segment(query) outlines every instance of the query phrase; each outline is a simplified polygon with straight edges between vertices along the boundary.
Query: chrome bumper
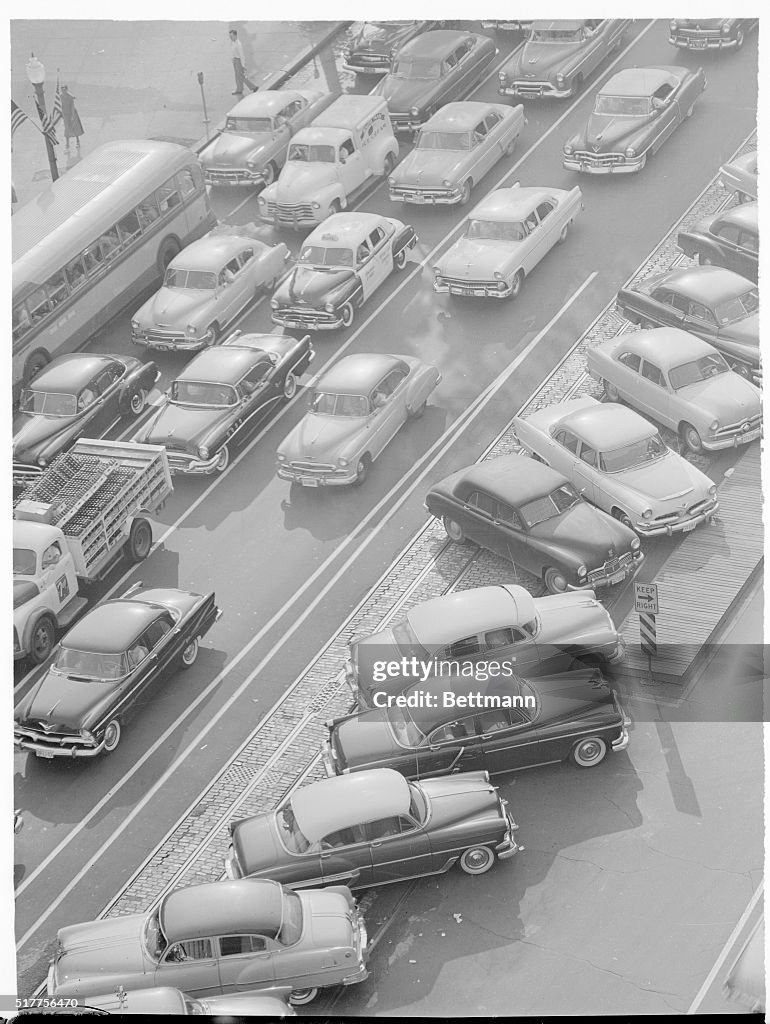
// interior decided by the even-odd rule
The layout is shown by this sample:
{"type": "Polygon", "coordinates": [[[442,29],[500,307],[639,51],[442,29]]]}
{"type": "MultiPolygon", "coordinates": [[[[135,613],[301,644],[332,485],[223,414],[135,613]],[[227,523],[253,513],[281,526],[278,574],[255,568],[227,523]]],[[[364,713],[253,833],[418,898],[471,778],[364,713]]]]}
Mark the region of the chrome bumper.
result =
{"type": "Polygon", "coordinates": [[[625,722],[620,737],[611,743],[611,748],[613,752],[618,752],[626,749],[629,743],[630,737],[625,722]]]}
{"type": "Polygon", "coordinates": [[[95,747],[77,746],[54,746],[38,742],[31,736],[14,734],[14,746],[46,759],[53,759],[58,757],[77,758],[92,758],[101,753],[104,748],[106,738],[95,747]]]}
{"type": "Polygon", "coordinates": [[[572,94],[572,89],[559,89],[550,82],[524,83],[515,82],[507,86],[500,85],[497,92],[501,95],[525,99],[545,97],[550,98],[569,98],[572,94]]]}
{"type": "Polygon", "coordinates": [[[618,585],[624,582],[635,575],[645,558],[644,554],[640,552],[627,567],[614,574],[593,580],[588,580],[584,583],[580,584],[567,584],[567,590],[572,591],[580,591],[618,585]]]}
{"type": "Polygon", "coordinates": [[[689,532],[693,529],[700,523],[714,516],[719,508],[719,502],[715,501],[714,505],[693,518],[681,520],[675,524],[671,524],[645,529],[644,522],[637,521],[635,528],[643,537],[655,536],[672,535],[676,533],[689,532]]]}
{"type": "Polygon", "coordinates": [[[737,39],[721,36],[716,37],[684,38],[669,35],[669,43],[679,48],[687,49],[696,52],[701,50],[714,49],[729,49],[737,46],[737,39]]]}
{"type": "Polygon", "coordinates": [[[280,326],[311,331],[318,331],[338,329],[343,325],[341,316],[331,321],[323,320],[312,321],[294,318],[289,315],[285,316],[274,311],[270,314],[272,322],[280,326]]]}
{"type": "Polygon", "coordinates": [[[198,352],[206,348],[208,343],[205,338],[188,339],[183,337],[170,336],[162,339],[151,338],[144,334],[136,334],[132,332],[131,342],[140,347],[156,351],[171,351],[198,352]]]}
{"type": "Polygon", "coordinates": [[[749,443],[752,441],[761,437],[762,431],[761,426],[744,432],[739,431],[730,436],[714,440],[702,439],[703,448],[708,451],[713,451],[727,449],[732,447],[736,448],[740,445],[749,443]]]}
{"type": "Polygon", "coordinates": [[[277,470],[277,475],[281,478],[300,484],[304,487],[315,487],[342,486],[351,484],[355,481],[357,476],[355,467],[351,470],[346,470],[338,474],[329,471],[323,475],[291,469],[284,464],[280,464],[277,470]]]}
{"type": "Polygon", "coordinates": [[[172,474],[209,475],[215,471],[219,456],[219,452],[211,458],[205,461],[190,455],[186,455],[182,453],[175,453],[168,452],[169,467],[172,474]]]}
{"type": "Polygon", "coordinates": [[[563,160],[563,166],[567,169],[589,174],[601,175],[634,173],[641,170],[643,157],[647,154],[642,154],[641,156],[628,159],[624,159],[624,163],[602,165],[585,163],[570,157],[565,156],[563,160]]]}
{"type": "Polygon", "coordinates": [[[513,833],[518,829],[518,826],[510,814],[507,814],[508,824],[508,829],[505,837],[495,848],[495,852],[500,860],[508,859],[513,856],[523,848],[516,843],[513,833]]]}
{"type": "Polygon", "coordinates": [[[385,75],[389,73],[390,69],[390,61],[381,66],[376,65],[370,66],[357,66],[343,61],[342,68],[355,74],[370,75],[385,75]]]}
{"type": "Polygon", "coordinates": [[[264,184],[264,172],[260,172],[252,174],[245,170],[236,172],[232,176],[224,172],[208,171],[204,169],[204,180],[207,185],[215,186],[228,186],[259,185],[264,184]]]}
{"type": "Polygon", "coordinates": [[[449,189],[442,192],[424,192],[417,188],[412,189],[404,188],[402,194],[396,191],[389,190],[389,200],[398,202],[411,203],[417,205],[451,205],[459,203],[462,196],[460,189],[449,189]]]}
{"type": "Polygon", "coordinates": [[[501,288],[493,287],[487,282],[481,282],[475,283],[470,281],[462,285],[456,285],[444,282],[444,278],[438,277],[434,279],[433,287],[436,292],[444,294],[452,294],[467,297],[477,297],[502,299],[510,296],[512,289],[512,285],[505,282],[499,282],[504,286],[501,288]]]}

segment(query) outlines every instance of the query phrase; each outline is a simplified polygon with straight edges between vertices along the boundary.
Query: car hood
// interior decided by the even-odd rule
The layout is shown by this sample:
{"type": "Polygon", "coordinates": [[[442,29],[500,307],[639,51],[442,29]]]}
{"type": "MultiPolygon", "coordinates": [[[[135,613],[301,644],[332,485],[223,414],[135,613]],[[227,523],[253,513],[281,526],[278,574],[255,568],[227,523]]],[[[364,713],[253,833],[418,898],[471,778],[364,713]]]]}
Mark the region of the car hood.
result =
{"type": "Polygon", "coordinates": [[[643,496],[673,506],[684,504],[689,505],[706,495],[712,482],[687,461],[670,451],[669,454],[654,462],[608,476],[609,481],[614,477],[625,486],[637,491],[643,496]]]}
{"type": "Polygon", "coordinates": [[[223,133],[212,148],[208,157],[204,162],[208,165],[227,166],[242,166],[249,157],[258,155],[260,151],[266,149],[272,137],[270,133],[259,133],[244,135],[223,133]]]}
{"type": "Polygon", "coordinates": [[[420,106],[430,97],[440,84],[438,80],[428,79],[407,79],[397,76],[387,75],[375,92],[385,97],[390,113],[408,113],[412,106],[420,106]]]}
{"type": "Polygon", "coordinates": [[[100,992],[105,982],[105,975],[125,975],[128,980],[132,976],[146,974],[149,965],[144,954],[142,938],[146,917],[142,914],[112,917],[102,920],[73,925],[60,929],[58,935],[59,946],[62,952],[56,963],[55,971],[57,988],[69,983],[78,991],[100,992]]]}
{"type": "Polygon", "coordinates": [[[35,455],[37,451],[44,443],[57,436],[64,434],[73,422],[73,417],[50,417],[39,415],[30,415],[25,417],[20,427],[13,437],[13,457],[18,457],[22,454],[29,456],[35,455]]]}
{"type": "Polygon", "coordinates": [[[727,325],[719,329],[719,336],[723,338],[727,338],[758,348],[759,344],[759,314],[754,314],[732,324],[727,325]]]}
{"type": "Polygon", "coordinates": [[[314,270],[310,268],[298,266],[292,272],[289,277],[276,292],[274,296],[279,303],[306,303],[311,305],[322,304],[328,295],[341,285],[355,278],[354,272],[349,269],[314,270]]]}
{"type": "Polygon", "coordinates": [[[413,150],[398,166],[391,175],[396,184],[411,184],[419,186],[440,186],[445,178],[452,181],[459,177],[467,163],[469,153],[446,150],[413,150]]]}
{"type": "MultiPolygon", "coordinates": [[[[267,870],[276,866],[278,861],[286,863],[289,859],[275,834],[274,812],[268,812],[233,824],[232,839],[233,848],[242,875],[260,875],[271,877],[267,870]]],[[[305,866],[299,862],[297,868],[305,866]]]]}
{"type": "Polygon", "coordinates": [[[560,44],[551,43],[527,42],[520,56],[511,62],[509,74],[514,75],[530,75],[539,80],[560,68],[568,57],[581,48],[579,42],[560,44]]]}
{"type": "Polygon", "coordinates": [[[333,742],[336,751],[341,760],[341,768],[365,765],[385,759],[399,750],[387,719],[385,710],[373,710],[342,720],[334,727],[333,742]]]}
{"type": "Polygon", "coordinates": [[[515,259],[520,243],[502,240],[460,238],[437,265],[445,275],[458,278],[477,279],[481,276],[487,277],[506,266],[509,261],[515,259]]]}
{"type": "Polygon", "coordinates": [[[622,142],[630,136],[645,128],[652,119],[652,114],[644,117],[625,117],[595,113],[590,116],[585,135],[585,143],[587,148],[597,153],[615,151],[622,142]]]}
{"type": "Polygon", "coordinates": [[[690,385],[682,389],[677,393],[679,397],[700,406],[711,415],[719,419],[721,425],[727,425],[755,415],[761,411],[761,398],[758,389],[746,379],[735,373],[716,376],[690,385]]]}
{"type": "Polygon", "coordinates": [[[301,161],[289,161],[283,166],[277,183],[277,200],[279,204],[285,201],[292,201],[296,198],[303,198],[309,201],[315,198],[318,189],[325,184],[334,181],[337,176],[337,169],[336,164],[321,162],[308,163],[301,161]]]}
{"type": "Polygon", "coordinates": [[[93,713],[110,700],[116,688],[120,685],[120,681],[86,682],[64,676],[49,670],[26,698],[17,713],[17,720],[21,723],[32,720],[39,721],[61,728],[76,730],[82,727],[93,713]]]}
{"type": "Polygon", "coordinates": [[[376,25],[372,23],[366,23],[357,31],[352,33],[351,48],[358,50],[365,50],[385,53],[390,51],[392,44],[406,34],[402,28],[396,26],[376,25]]]}
{"type": "Polygon", "coordinates": [[[540,712],[538,720],[541,725],[566,720],[593,718],[606,721],[621,720],[621,716],[617,709],[612,693],[604,686],[595,687],[593,683],[597,677],[593,670],[588,669],[538,678],[532,685],[539,695],[540,705],[540,712]]]}
{"type": "Polygon", "coordinates": [[[182,328],[186,325],[188,316],[215,295],[213,290],[187,291],[162,287],[148,302],[143,305],[133,318],[143,325],[167,324],[177,328],[182,328]]]}
{"type": "Polygon", "coordinates": [[[188,406],[168,403],[158,414],[141,437],[145,443],[166,445],[170,447],[180,444],[196,445],[203,442],[216,427],[229,421],[234,407],[218,408],[188,406]]]}
{"type": "Polygon", "coordinates": [[[580,502],[560,516],[537,524],[531,531],[531,536],[551,547],[558,547],[591,570],[600,566],[609,558],[629,552],[633,533],[616,520],[606,518],[584,502],[580,502]],[[607,552],[614,547],[615,554],[611,557],[607,552]]]}
{"type": "Polygon", "coordinates": [[[312,458],[323,461],[335,455],[340,448],[362,430],[366,421],[360,418],[323,416],[309,413],[290,433],[278,449],[287,459],[312,458]]]}

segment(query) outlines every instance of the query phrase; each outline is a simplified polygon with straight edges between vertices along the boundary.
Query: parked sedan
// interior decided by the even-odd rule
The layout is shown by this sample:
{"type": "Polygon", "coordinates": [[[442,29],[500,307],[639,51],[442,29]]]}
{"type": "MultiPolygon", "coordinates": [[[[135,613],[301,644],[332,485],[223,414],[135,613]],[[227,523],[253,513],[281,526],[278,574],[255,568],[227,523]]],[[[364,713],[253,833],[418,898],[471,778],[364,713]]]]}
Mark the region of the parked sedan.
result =
{"type": "Polygon", "coordinates": [[[469,201],[472,189],[503,156],[511,155],[525,120],[522,105],[514,107],[475,101],[466,101],[446,104],[419,131],[414,149],[395,169],[388,180],[390,200],[412,203],[453,204],[463,205],[469,201]]]}
{"type": "Polygon", "coordinates": [[[569,759],[581,769],[599,765],[609,750],[622,751],[628,744],[627,719],[616,697],[596,673],[585,669],[530,682],[517,677],[480,682],[476,679],[437,680],[411,687],[401,704],[339,718],[327,723],[329,737],[323,746],[324,765],[328,776],[382,767],[391,767],[409,778],[423,778],[461,771],[485,771],[496,774],[569,759]],[[425,698],[436,698],[429,705],[425,698]],[[497,707],[489,700],[496,697],[497,707]]]}
{"type": "Polygon", "coordinates": [[[677,244],[688,257],[697,258],[701,266],[714,265],[724,267],[756,282],[758,278],[759,246],[758,203],[754,202],[733,207],[701,220],[689,231],[678,233],[677,244]]]}
{"type": "Polygon", "coordinates": [[[396,219],[363,212],[345,212],[331,216],[308,236],[302,248],[296,265],[271,299],[272,321],[280,326],[316,330],[328,330],[352,325],[356,312],[393,271],[405,269],[409,253],[418,240],[413,228],[396,219]]]}
{"type": "Polygon", "coordinates": [[[585,128],[570,138],[564,147],[563,166],[568,169],[593,174],[630,173],[642,170],[649,155],[654,155],[682,121],[691,116],[696,101],[707,85],[703,68],[690,69],[670,66],[627,68],[615,74],[596,94],[594,109],[585,128]]]}
{"type": "Polygon", "coordinates": [[[720,168],[720,184],[736,196],[738,203],[743,203],[757,199],[758,191],[758,151],[752,151],[736,158],[720,168]]]}
{"type": "Polygon", "coordinates": [[[350,658],[346,663],[346,679],[357,698],[359,707],[374,707],[376,694],[396,695],[402,693],[413,679],[411,661],[409,671],[384,673],[382,664],[418,658],[420,676],[432,675],[451,664],[458,675],[473,670],[481,677],[481,667],[492,659],[497,663],[515,664],[517,673],[536,676],[570,669],[575,661],[591,660],[606,666],[623,660],[625,647],[606,609],[596,599],[592,590],[534,599],[522,586],[507,584],[456,591],[418,604],[392,624],[368,636],[354,637],[350,643],[350,658]]]}
{"type": "Polygon", "coordinates": [[[134,315],[131,321],[132,342],[140,346],[160,351],[172,350],[196,352],[214,344],[245,308],[266,291],[270,292],[283,272],[291,253],[285,244],[268,245],[257,238],[258,228],[253,228],[251,237],[249,225],[222,233],[217,229],[188,246],[171,261],[166,271],[162,287],[134,315]]]}
{"type": "Polygon", "coordinates": [[[344,357],[322,375],[310,397],[310,410],[280,445],[277,454],[277,472],[279,477],[310,487],[362,484],[368,475],[371,465],[408,419],[421,417],[431,393],[442,378],[437,368],[410,356],[360,353],[344,357]]]}
{"type": "Polygon", "coordinates": [[[758,19],[746,18],[715,18],[713,19],[672,19],[669,24],[669,42],[676,47],[697,51],[711,49],[740,49],[743,45],[746,36],[758,23],[758,19]]]}
{"type": "MultiPolygon", "coordinates": [[[[190,1015],[240,1019],[258,1016],[269,1016],[275,1019],[297,1016],[296,1011],[284,1001],[291,993],[290,987],[278,987],[257,992],[235,992],[225,995],[194,999],[177,988],[163,987],[140,989],[127,991],[119,986],[112,994],[89,995],[83,1012],[94,1011],[110,1014],[143,1015],[152,1018],[169,1015],[190,1015]]],[[[67,1012],[72,1012],[72,1008],[67,1008],[67,1012]]]]}
{"type": "Polygon", "coordinates": [[[188,669],[197,659],[200,639],[220,617],[213,592],[204,596],[172,588],[143,589],[137,583],[120,598],[106,601],[93,608],[65,635],[55,651],[52,665],[15,708],[14,743],[42,758],[90,758],[114,751],[120,742],[123,724],[136,705],[151,697],[160,684],[165,670],[179,665],[188,669]]]}
{"type": "Polygon", "coordinates": [[[346,70],[363,75],[384,75],[390,71],[393,58],[403,46],[422,33],[436,27],[437,21],[414,20],[408,21],[385,21],[357,22],[350,29],[348,35],[349,41],[343,57],[343,66],[346,70]]]}
{"type": "Polygon", "coordinates": [[[519,47],[499,71],[499,92],[503,95],[525,98],[543,97],[563,98],[577,95],[585,81],[610,54],[622,47],[624,34],[631,22],[627,19],[592,19],[533,21],[524,45],[519,47]]]}
{"type": "Polygon", "coordinates": [[[161,373],[154,362],[143,363],[134,357],[77,352],[55,359],[39,373],[20,394],[20,415],[14,424],[13,449],[13,487],[21,487],[34,480],[57,455],[65,451],[81,436],[101,437],[123,417],[136,417],[143,411],[147,396],[161,373]]]}
{"type": "Polygon", "coordinates": [[[279,90],[260,90],[239,101],[227,114],[224,129],[212,144],[206,147],[200,156],[206,182],[214,186],[251,185],[270,185],[285,162],[290,140],[297,131],[305,127],[336,98],[332,93],[320,90],[283,89],[279,90]]]}
{"type": "Polygon", "coordinates": [[[540,578],[551,593],[613,585],[624,581],[636,572],[643,560],[639,539],[632,530],[584,501],[565,477],[539,462],[520,455],[509,455],[483,461],[456,472],[433,486],[426,498],[426,510],[442,521],[449,538],[459,544],[471,540],[540,578]]]}
{"type": "Polygon", "coordinates": [[[438,108],[451,101],[463,99],[484,76],[497,51],[493,40],[485,36],[469,32],[442,29],[422,33],[402,48],[395,57],[390,73],[379,82],[374,93],[384,96],[387,103],[393,128],[397,131],[412,131],[424,124],[438,108]]]}
{"type": "Polygon", "coordinates": [[[501,299],[518,296],[525,278],[555,244],[564,242],[573,223],[583,207],[581,190],[576,186],[570,191],[551,188],[520,187],[517,182],[513,187],[498,189],[488,194],[470,213],[464,235],[449,249],[434,268],[434,287],[436,291],[458,296],[475,296],[501,299]]]}
{"type": "Polygon", "coordinates": [[[518,438],[525,449],[565,475],[587,499],[645,537],[691,531],[696,525],[713,517],[719,507],[716,485],[693,465],[665,445],[656,427],[630,409],[613,403],[601,404],[589,396],[542,408],[525,420],[516,416],[513,421],[518,438]]]}
{"type": "Polygon", "coordinates": [[[587,363],[590,374],[602,382],[609,402],[617,402],[621,399],[678,434],[689,449],[696,453],[738,446],[759,438],[761,431],[761,394],[756,386],[730,369],[720,353],[702,339],[673,328],[662,328],[623,335],[607,343],[587,349],[587,363]]]}
{"type": "Polygon", "coordinates": [[[646,278],[629,288],[621,289],[617,297],[618,309],[625,318],[644,327],[663,326],[678,327],[707,341],[720,351],[733,369],[745,376],[759,377],[759,293],[756,285],[730,270],[712,266],[679,269],[646,278]]]}
{"type": "Polygon", "coordinates": [[[221,344],[199,354],[170,385],[165,402],[154,416],[138,432],[137,439],[145,443],[165,445],[172,472],[198,475],[224,471],[229,464],[232,450],[246,441],[262,421],[296,393],[297,381],[315,356],[308,334],[302,337],[234,333],[221,344]]]}
{"type": "Polygon", "coordinates": [[[47,976],[47,995],[88,997],[123,986],[127,989],[177,987],[197,999],[290,985],[292,1004],[310,1003],[320,988],[364,981],[368,974],[365,965],[367,937],[363,919],[349,890],[343,886],[322,891],[292,892],[275,881],[248,878],[199,884],[171,891],[148,913],[124,915],[59,928],[56,952],[47,976]]]}
{"type": "Polygon", "coordinates": [[[495,860],[513,857],[519,849],[512,832],[517,828],[498,792],[485,772],[475,772],[420,784],[409,784],[400,773],[386,767],[318,782],[298,790],[275,810],[230,823],[232,841],[226,863],[226,874],[234,879],[245,875],[271,878],[298,890],[331,882],[355,889],[447,872],[456,862],[468,874],[482,874],[492,867],[495,860]]]}

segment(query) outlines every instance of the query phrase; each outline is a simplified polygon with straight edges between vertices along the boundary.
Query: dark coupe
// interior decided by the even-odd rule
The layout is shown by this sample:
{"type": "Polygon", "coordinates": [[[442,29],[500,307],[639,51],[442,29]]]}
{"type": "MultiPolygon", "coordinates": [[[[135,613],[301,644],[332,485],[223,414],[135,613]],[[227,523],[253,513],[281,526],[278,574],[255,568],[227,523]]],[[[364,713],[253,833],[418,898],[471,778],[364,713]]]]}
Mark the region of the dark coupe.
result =
{"type": "Polygon", "coordinates": [[[410,878],[446,872],[457,862],[467,874],[481,874],[493,867],[496,853],[501,860],[511,857],[519,850],[512,833],[517,827],[486,772],[465,773],[445,779],[409,784],[401,774],[387,767],[329,779],[299,789],[275,810],[230,823],[232,842],[225,866],[228,877],[237,878],[247,875],[273,879],[295,889],[343,884],[353,889],[398,882],[410,878]]]}
{"type": "Polygon", "coordinates": [[[300,339],[287,336],[236,333],[219,345],[206,350],[194,358],[169,388],[166,403],[140,432],[136,440],[166,446],[172,473],[207,474],[224,471],[229,464],[231,448],[245,441],[263,419],[283,402],[291,399],[296,392],[297,380],[315,356],[308,334],[300,339]]]}
{"type": "Polygon", "coordinates": [[[730,270],[712,266],[676,270],[644,279],[631,288],[621,289],[617,297],[618,308],[625,318],[644,327],[667,326],[679,327],[706,340],[723,354],[731,368],[747,377],[757,377],[759,372],[759,295],[757,285],[730,270]]]}
{"type": "Polygon", "coordinates": [[[436,21],[376,21],[355,23],[349,31],[349,41],[344,56],[343,68],[356,74],[369,75],[381,75],[389,73],[393,57],[400,49],[418,35],[435,27],[436,21]]]}
{"type": "Polygon", "coordinates": [[[413,131],[427,121],[438,108],[449,102],[464,99],[482,78],[497,51],[494,41],[485,36],[467,32],[442,29],[423,33],[402,48],[394,59],[391,72],[379,83],[374,92],[385,97],[394,131],[413,131]]]}
{"type": "Polygon", "coordinates": [[[483,770],[496,774],[569,759],[578,767],[598,766],[609,750],[620,751],[628,745],[627,719],[613,691],[607,689],[599,672],[583,669],[530,682],[517,677],[498,677],[482,683],[472,678],[435,679],[415,685],[401,696],[404,704],[345,716],[327,723],[329,738],[323,745],[324,765],[329,776],[379,767],[391,767],[411,779],[454,772],[483,770]],[[497,697],[502,707],[490,707],[489,697],[497,697]],[[426,706],[426,698],[432,698],[432,706],[426,706]]]}
{"type": "Polygon", "coordinates": [[[143,363],[135,357],[78,353],[58,357],[41,371],[20,394],[20,414],[15,425],[13,444],[13,486],[24,486],[39,475],[55,456],[66,450],[81,436],[102,437],[122,416],[138,416],[144,408],[146,397],[161,373],[154,362],[143,363]]]}
{"type": "Polygon", "coordinates": [[[676,47],[696,51],[715,49],[740,49],[743,45],[746,35],[759,23],[757,18],[716,18],[712,19],[672,19],[669,24],[669,42],[676,47]]]}
{"type": "Polygon", "coordinates": [[[191,667],[197,659],[200,639],[220,617],[213,592],[204,596],[172,588],[144,589],[136,583],[121,598],[105,601],[86,614],[64,637],[55,651],[53,664],[15,709],[14,743],[42,758],[91,758],[103,752],[113,752],[120,742],[122,725],[135,706],[160,688],[165,670],[173,666],[191,667]]]}
{"type": "Polygon", "coordinates": [[[442,521],[449,538],[458,543],[470,540],[520,566],[544,581],[546,588],[552,593],[618,583],[635,573],[643,559],[638,538],[633,531],[602,511],[587,504],[563,476],[546,465],[521,455],[510,455],[481,462],[456,472],[434,486],[426,497],[426,510],[442,521]]]}
{"type": "Polygon", "coordinates": [[[759,239],[758,216],[758,204],[754,202],[730,208],[700,221],[689,231],[679,233],[677,244],[688,257],[697,258],[701,266],[717,265],[733,271],[754,282],[758,281],[759,239]]]}

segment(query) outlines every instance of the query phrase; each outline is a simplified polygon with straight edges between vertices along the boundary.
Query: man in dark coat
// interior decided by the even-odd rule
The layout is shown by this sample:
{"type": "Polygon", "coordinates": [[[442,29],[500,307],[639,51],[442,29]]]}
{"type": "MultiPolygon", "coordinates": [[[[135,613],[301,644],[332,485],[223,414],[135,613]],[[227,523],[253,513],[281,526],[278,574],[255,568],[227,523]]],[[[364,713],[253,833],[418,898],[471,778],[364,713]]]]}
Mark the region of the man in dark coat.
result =
{"type": "Polygon", "coordinates": [[[62,116],[64,127],[66,149],[69,150],[70,142],[70,138],[75,138],[77,149],[80,150],[80,138],[84,133],[84,129],[74,102],[74,98],[69,92],[67,85],[63,85],[61,89],[61,100],[62,116]]]}

